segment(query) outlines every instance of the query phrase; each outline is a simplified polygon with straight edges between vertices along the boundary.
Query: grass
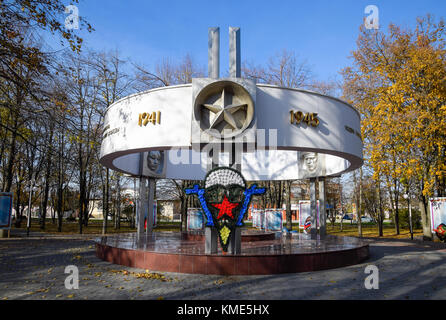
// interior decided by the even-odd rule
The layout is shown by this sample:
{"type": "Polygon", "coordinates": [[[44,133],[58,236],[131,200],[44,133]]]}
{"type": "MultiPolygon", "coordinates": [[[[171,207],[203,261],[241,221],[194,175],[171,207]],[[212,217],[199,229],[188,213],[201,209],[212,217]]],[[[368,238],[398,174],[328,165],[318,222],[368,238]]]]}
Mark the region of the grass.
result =
{"type": "MultiPolygon", "coordinates": [[[[30,230],[30,232],[44,232],[50,234],[61,234],[65,235],[74,234],[79,234],[79,225],[78,221],[63,221],[62,232],[58,232],[57,227],[58,229],[57,220],[55,224],[52,223],[51,219],[47,219],[45,225],[45,230],[40,229],[39,219],[32,219],[30,230]]],[[[102,234],[102,228],[103,220],[91,220],[88,222],[88,226],[83,226],[83,234],[100,235],[102,234]]],[[[109,221],[107,225],[107,234],[126,233],[136,232],[136,228],[131,228],[130,222],[121,222],[120,229],[115,229],[112,221],[109,221]]],[[[179,231],[179,225],[173,225],[172,223],[168,223],[160,222],[154,231],[179,231]]],[[[26,221],[22,221],[21,227],[19,229],[26,230],[26,221]]],[[[13,224],[12,229],[16,229],[14,225],[13,224]]]]}
{"type": "MultiPolygon", "coordinates": [[[[343,223],[343,229],[341,232],[340,224],[336,224],[334,228],[330,225],[327,225],[327,234],[339,236],[358,236],[358,226],[355,224],[347,224],[343,223]]],[[[383,238],[402,239],[410,239],[410,229],[405,229],[400,227],[400,233],[398,236],[396,233],[394,224],[383,224],[383,238]]],[[[378,238],[379,234],[378,225],[365,224],[367,225],[362,225],[362,236],[365,237],[378,238]]],[[[414,229],[413,232],[414,237],[420,236],[424,235],[422,229],[414,229]]]]}
{"type": "MultiPolygon", "coordinates": [[[[74,234],[79,234],[79,225],[77,221],[75,222],[64,221],[62,227],[62,232],[57,232],[57,220],[55,225],[52,223],[51,219],[47,219],[45,226],[45,230],[40,229],[39,221],[36,219],[32,219],[30,231],[33,232],[44,232],[50,234],[61,234],[65,235],[74,234]]],[[[334,227],[330,224],[327,225],[327,233],[332,235],[341,236],[358,236],[358,228],[356,224],[351,224],[348,222],[343,224],[343,229],[341,232],[340,224],[336,223],[334,227]]],[[[410,231],[407,229],[400,228],[400,234],[396,235],[394,224],[387,224],[385,223],[383,227],[383,238],[404,239],[410,238],[410,231]]],[[[131,228],[130,222],[121,222],[120,229],[115,229],[112,221],[108,221],[107,234],[127,233],[136,232],[136,228],[131,228]]],[[[83,226],[83,234],[100,235],[102,234],[102,220],[90,220],[87,227],[83,226]]],[[[179,222],[159,222],[154,231],[180,231],[180,226],[179,222]]],[[[363,237],[374,237],[378,238],[378,225],[369,223],[362,226],[362,233],[363,237]]],[[[414,237],[418,236],[422,236],[422,229],[414,229],[414,237]]],[[[26,230],[26,221],[23,221],[20,229],[26,230]]],[[[298,224],[293,222],[293,230],[298,230],[298,224]]],[[[250,229],[253,225],[248,221],[245,226],[250,229]]],[[[16,229],[13,225],[12,229],[16,229]]]]}

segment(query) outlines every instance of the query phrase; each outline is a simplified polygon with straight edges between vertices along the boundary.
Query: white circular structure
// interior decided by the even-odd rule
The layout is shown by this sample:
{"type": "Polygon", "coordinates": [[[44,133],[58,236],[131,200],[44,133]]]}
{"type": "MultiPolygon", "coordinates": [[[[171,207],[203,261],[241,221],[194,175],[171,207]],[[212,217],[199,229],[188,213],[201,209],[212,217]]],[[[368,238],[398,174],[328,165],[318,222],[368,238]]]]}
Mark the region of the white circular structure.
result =
{"type": "Polygon", "coordinates": [[[100,162],[109,168],[135,176],[145,176],[200,180],[206,175],[210,149],[218,151],[219,163],[228,165],[230,161],[232,144],[245,148],[240,157],[242,175],[248,180],[290,180],[321,176],[336,176],[360,167],[363,163],[363,145],[360,132],[360,115],[352,106],[338,99],[309,91],[255,83],[242,78],[212,79],[193,79],[192,84],[164,87],[135,94],[122,99],[110,106],[106,112],[100,162]],[[146,154],[151,151],[165,151],[152,157],[146,154]],[[153,158],[158,166],[155,171],[152,163],[146,163],[153,158]]]}

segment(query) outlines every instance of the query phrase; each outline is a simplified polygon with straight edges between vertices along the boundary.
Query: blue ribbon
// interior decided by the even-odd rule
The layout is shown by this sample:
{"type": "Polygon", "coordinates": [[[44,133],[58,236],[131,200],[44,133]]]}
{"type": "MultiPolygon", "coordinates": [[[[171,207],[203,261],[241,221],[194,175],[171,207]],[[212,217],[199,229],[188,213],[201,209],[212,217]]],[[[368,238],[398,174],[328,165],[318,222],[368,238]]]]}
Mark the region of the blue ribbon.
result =
{"type": "MultiPolygon", "coordinates": [[[[194,185],[194,187],[185,189],[186,195],[197,194],[199,200],[203,210],[206,216],[207,220],[206,226],[213,227],[214,225],[212,215],[207,205],[206,201],[204,197],[205,189],[199,187],[199,185],[194,185]]],[[[239,215],[237,222],[236,221],[236,226],[242,226],[242,220],[247,210],[253,195],[264,194],[266,189],[264,188],[257,188],[255,184],[249,188],[244,191],[244,201],[241,209],[239,215]]]]}
{"type": "Polygon", "coordinates": [[[264,194],[266,190],[265,188],[257,188],[255,184],[249,188],[244,191],[244,202],[242,207],[237,221],[236,226],[242,226],[242,220],[247,210],[251,200],[252,195],[264,194]]]}
{"type": "Polygon", "coordinates": [[[207,220],[206,226],[213,227],[214,225],[212,215],[209,210],[205,199],[204,196],[205,189],[201,188],[198,187],[200,186],[196,184],[193,188],[186,188],[185,191],[186,195],[195,194],[197,194],[199,200],[203,210],[206,216],[206,220],[207,220]]]}

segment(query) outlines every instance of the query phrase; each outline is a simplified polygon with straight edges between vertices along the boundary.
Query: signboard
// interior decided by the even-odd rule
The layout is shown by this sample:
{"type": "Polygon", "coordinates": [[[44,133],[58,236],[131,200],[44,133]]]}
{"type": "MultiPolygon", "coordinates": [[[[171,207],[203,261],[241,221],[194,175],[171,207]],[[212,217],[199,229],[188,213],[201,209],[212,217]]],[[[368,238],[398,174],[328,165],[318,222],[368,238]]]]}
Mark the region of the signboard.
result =
{"type": "MultiPolygon", "coordinates": [[[[299,204],[292,203],[291,206],[291,211],[295,211],[299,209],[299,204]]],[[[286,206],[285,202],[282,206],[282,209],[285,210],[286,210],[286,206]]]]}
{"type": "Polygon", "coordinates": [[[253,209],[252,212],[252,226],[263,230],[264,228],[264,222],[265,218],[264,217],[265,215],[264,210],[258,209],[253,209]]]}
{"type": "Polygon", "coordinates": [[[265,230],[272,231],[282,231],[283,222],[282,217],[282,210],[276,209],[266,209],[265,214],[265,230]]]}
{"type": "Polygon", "coordinates": [[[1,192],[0,195],[0,229],[10,229],[11,227],[11,218],[12,210],[13,198],[13,194],[11,193],[5,193],[1,192]]]}
{"type": "Polygon", "coordinates": [[[203,230],[205,222],[202,210],[198,208],[188,208],[187,219],[187,230],[190,231],[196,231],[203,230]]]}
{"type": "Polygon", "coordinates": [[[431,226],[432,230],[437,229],[437,228],[441,223],[446,224],[446,197],[439,197],[437,198],[431,198],[430,200],[431,216],[431,222],[432,220],[431,226]]]}
{"type": "MultiPolygon", "coordinates": [[[[311,215],[311,204],[310,200],[300,200],[299,203],[299,228],[304,229],[306,229],[305,228],[306,221],[308,225],[308,219],[311,215]]],[[[319,199],[317,202],[317,226],[319,226],[319,218],[320,214],[319,209],[319,199]]]]}

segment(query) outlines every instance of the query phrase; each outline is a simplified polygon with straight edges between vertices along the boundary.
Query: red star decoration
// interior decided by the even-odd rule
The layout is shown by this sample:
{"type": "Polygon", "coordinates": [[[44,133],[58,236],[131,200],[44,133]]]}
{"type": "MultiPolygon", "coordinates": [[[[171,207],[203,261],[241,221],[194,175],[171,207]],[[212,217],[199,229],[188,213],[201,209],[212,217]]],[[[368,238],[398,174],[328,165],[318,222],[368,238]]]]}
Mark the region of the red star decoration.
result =
{"type": "Polygon", "coordinates": [[[220,210],[218,215],[217,219],[220,219],[225,214],[233,219],[234,217],[232,213],[233,208],[237,207],[240,204],[238,203],[230,203],[227,198],[225,194],[224,197],[224,198],[221,204],[212,204],[212,205],[220,210]]]}

